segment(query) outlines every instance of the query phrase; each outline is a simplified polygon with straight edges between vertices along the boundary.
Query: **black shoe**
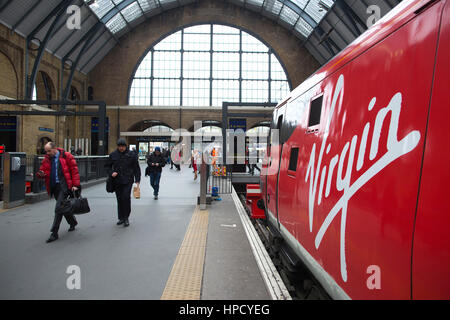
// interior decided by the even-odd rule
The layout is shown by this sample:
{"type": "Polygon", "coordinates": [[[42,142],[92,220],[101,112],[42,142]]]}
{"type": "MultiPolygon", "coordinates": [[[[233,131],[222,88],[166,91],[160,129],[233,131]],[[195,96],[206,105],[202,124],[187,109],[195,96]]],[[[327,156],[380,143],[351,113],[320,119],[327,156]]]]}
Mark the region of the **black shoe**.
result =
{"type": "Polygon", "coordinates": [[[154,198],[156,200],[158,200],[158,195],[155,195],[154,198]]]}
{"type": "Polygon", "coordinates": [[[124,222],[124,227],[128,227],[129,226],[129,222],[128,219],[125,219],[124,222]]]}
{"type": "Polygon", "coordinates": [[[119,220],[117,223],[117,225],[122,225],[124,222],[124,220],[119,220]]]}
{"type": "Polygon", "coordinates": [[[76,222],[75,224],[71,225],[70,226],[69,230],[68,231],[70,232],[75,230],[75,226],[79,223],[76,222]]]}
{"type": "Polygon", "coordinates": [[[58,239],[58,234],[54,233],[52,233],[50,237],[46,242],[47,243],[53,242],[54,241],[58,239]]]}

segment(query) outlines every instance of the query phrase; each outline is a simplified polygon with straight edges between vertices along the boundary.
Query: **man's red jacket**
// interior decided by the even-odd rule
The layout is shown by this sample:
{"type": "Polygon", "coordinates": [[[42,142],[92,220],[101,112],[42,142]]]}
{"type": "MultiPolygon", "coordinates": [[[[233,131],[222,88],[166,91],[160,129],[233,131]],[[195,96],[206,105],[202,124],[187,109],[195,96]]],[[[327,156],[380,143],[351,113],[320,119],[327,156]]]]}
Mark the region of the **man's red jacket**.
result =
{"type": "MultiPolygon", "coordinates": [[[[78,169],[76,161],[72,154],[60,148],[57,148],[60,153],[59,158],[59,163],[61,167],[67,186],[69,190],[73,187],[80,187],[80,178],[78,169]]],[[[50,185],[51,163],[52,160],[49,155],[46,155],[41,165],[39,170],[43,171],[45,175],[45,183],[48,194],[50,195],[50,185]]]]}

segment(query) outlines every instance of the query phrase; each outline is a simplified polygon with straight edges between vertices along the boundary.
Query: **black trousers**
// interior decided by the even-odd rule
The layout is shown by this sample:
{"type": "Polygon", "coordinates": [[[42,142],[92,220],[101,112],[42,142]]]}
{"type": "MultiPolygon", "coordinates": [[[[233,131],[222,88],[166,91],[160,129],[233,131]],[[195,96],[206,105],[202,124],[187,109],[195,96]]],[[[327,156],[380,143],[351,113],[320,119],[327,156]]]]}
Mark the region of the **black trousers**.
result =
{"type": "Polygon", "coordinates": [[[178,171],[179,169],[180,171],[180,164],[175,164],[171,159],[171,169],[172,169],[174,165],[178,171]]]}
{"type": "Polygon", "coordinates": [[[131,191],[133,184],[134,183],[129,183],[131,184],[117,184],[115,190],[118,208],[118,219],[121,220],[127,219],[130,215],[131,211],[131,191]]]}
{"type": "Polygon", "coordinates": [[[77,221],[73,214],[67,214],[57,213],[57,209],[61,206],[62,201],[67,197],[67,190],[63,190],[65,189],[59,184],[56,184],[52,190],[52,194],[53,194],[56,200],[55,210],[55,214],[53,224],[51,230],[52,233],[58,233],[60,225],[62,221],[63,215],[69,225],[73,226],[77,225],[77,221]]]}

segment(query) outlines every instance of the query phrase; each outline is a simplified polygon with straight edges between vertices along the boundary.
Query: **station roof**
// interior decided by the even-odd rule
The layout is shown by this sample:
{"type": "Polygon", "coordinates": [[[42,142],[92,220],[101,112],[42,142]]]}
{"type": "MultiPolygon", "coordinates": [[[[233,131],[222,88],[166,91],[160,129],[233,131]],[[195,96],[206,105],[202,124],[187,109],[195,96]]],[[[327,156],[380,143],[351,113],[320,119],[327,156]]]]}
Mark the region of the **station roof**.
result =
{"type": "MultiPolygon", "coordinates": [[[[0,22],[21,35],[37,43],[44,42],[49,30],[53,30],[46,45],[46,49],[62,60],[71,63],[77,62],[77,69],[86,74],[96,66],[110,50],[120,43],[120,38],[145,21],[168,10],[194,3],[199,0],[28,0],[4,0],[0,5],[0,22]],[[81,29],[70,29],[65,27],[66,19],[61,18],[56,21],[59,12],[67,17],[67,8],[70,4],[81,8],[81,29]]],[[[369,0],[223,0],[256,12],[276,22],[294,34],[319,63],[323,64],[333,57],[367,29],[367,22],[371,12],[368,8],[374,5],[378,8],[381,18],[402,0],[369,0]]]]}

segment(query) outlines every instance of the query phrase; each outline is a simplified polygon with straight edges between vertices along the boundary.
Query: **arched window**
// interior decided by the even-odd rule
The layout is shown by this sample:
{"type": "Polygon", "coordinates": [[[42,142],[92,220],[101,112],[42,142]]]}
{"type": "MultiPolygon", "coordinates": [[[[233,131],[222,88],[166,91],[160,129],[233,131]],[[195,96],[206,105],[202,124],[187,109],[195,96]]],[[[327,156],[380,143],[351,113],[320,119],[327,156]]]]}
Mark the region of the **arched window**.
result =
{"type": "Polygon", "coordinates": [[[217,126],[204,126],[204,127],[197,129],[198,130],[194,133],[200,133],[205,136],[216,135],[222,135],[222,128],[221,128],[217,126]]]}
{"type": "Polygon", "coordinates": [[[269,135],[270,127],[260,122],[260,125],[246,131],[246,135],[248,139],[248,145],[249,154],[257,159],[257,162],[261,162],[264,157],[267,147],[267,138],[269,135]]]}
{"type": "Polygon", "coordinates": [[[238,28],[215,24],[204,24],[184,28],[164,38],[150,49],[137,68],[129,92],[129,105],[160,106],[221,106],[223,101],[236,102],[278,102],[291,90],[285,71],[272,49],[267,46],[250,34],[238,28]]]}
{"type": "Polygon", "coordinates": [[[258,126],[251,129],[247,130],[246,135],[249,136],[253,136],[266,137],[268,136],[270,131],[270,127],[266,126],[258,126]]]}
{"type": "Polygon", "coordinates": [[[168,134],[170,135],[174,130],[171,128],[167,126],[163,125],[154,125],[156,126],[152,126],[144,130],[143,133],[157,133],[168,134]]]}

